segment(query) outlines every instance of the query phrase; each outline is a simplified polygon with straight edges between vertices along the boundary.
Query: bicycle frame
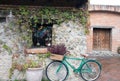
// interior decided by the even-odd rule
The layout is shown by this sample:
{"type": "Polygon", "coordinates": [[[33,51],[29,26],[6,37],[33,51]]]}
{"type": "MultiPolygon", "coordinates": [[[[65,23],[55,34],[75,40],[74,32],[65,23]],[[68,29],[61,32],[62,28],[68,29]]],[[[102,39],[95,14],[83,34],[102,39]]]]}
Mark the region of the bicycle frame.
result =
{"type": "Polygon", "coordinates": [[[82,66],[86,61],[87,60],[83,57],[79,58],[70,57],[64,56],[63,60],[62,61],[67,67],[70,66],[73,70],[75,73],[79,73],[82,66]],[[79,68],[76,68],[71,64],[67,61],[67,59],[74,60],[79,60],[80,62],[79,66],[77,67],[79,68]]]}
{"type": "MultiPolygon", "coordinates": [[[[59,61],[59,60],[56,60],[50,63],[47,68],[49,70],[49,68],[48,67],[51,67],[51,68],[54,67],[54,64],[55,64],[56,70],[55,70],[55,74],[54,77],[58,77],[57,79],[61,81],[64,81],[69,75],[70,71],[69,71],[69,66],[73,70],[73,72],[78,74],[81,75],[82,79],[84,79],[85,81],[89,81],[90,80],[90,81],[95,81],[98,78],[101,72],[101,64],[97,60],[93,60],[93,59],[86,59],[85,57],[80,57],[80,58],[79,57],[78,58],[75,58],[76,57],[64,56],[63,60],[61,60],[59,61]],[[69,62],[69,60],[73,60],[73,61],[79,61],[79,63],[77,64],[77,67],[75,67],[75,65],[73,63],[69,62]],[[59,75],[61,75],[63,72],[65,75],[63,75],[63,78],[59,77],[59,75]],[[50,65],[53,64],[53,66],[52,67],[50,65]],[[86,78],[86,76],[89,76],[86,78]],[[94,66],[94,64],[96,65],[94,66]],[[86,74],[84,75],[84,73],[86,74]],[[57,67],[57,66],[59,66],[57,67]],[[96,70],[98,70],[96,71],[96,70]],[[85,76],[85,75],[87,75],[85,76]],[[91,77],[89,78],[89,77],[91,77]],[[97,67],[96,67],[97,66],[97,67]],[[95,67],[96,67],[96,68],[95,67]],[[95,76],[94,75],[95,75],[95,76]]],[[[53,81],[54,79],[53,80],[49,78],[48,74],[47,74],[47,71],[46,74],[49,80],[53,81]]],[[[51,69],[54,70],[54,69],[51,69]]],[[[49,74],[52,75],[52,74],[49,74]]],[[[56,79],[55,80],[56,80],[56,79]]]]}

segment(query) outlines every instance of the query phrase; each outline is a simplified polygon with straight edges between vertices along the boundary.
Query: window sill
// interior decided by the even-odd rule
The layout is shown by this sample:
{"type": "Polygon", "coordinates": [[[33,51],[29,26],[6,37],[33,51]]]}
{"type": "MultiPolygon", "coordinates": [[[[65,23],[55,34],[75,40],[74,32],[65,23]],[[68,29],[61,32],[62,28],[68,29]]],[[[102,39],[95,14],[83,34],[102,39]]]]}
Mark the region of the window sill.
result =
{"type": "Polygon", "coordinates": [[[48,52],[47,48],[28,48],[30,49],[26,49],[23,51],[27,54],[44,54],[48,52]]]}

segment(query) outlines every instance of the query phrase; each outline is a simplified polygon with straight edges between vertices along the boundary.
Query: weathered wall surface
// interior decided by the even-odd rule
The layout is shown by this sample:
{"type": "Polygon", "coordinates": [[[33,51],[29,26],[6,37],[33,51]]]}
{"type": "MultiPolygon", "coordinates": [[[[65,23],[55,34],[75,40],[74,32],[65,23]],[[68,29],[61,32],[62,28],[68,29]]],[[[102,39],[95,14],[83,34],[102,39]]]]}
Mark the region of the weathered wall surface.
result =
{"type": "Polygon", "coordinates": [[[53,44],[56,43],[54,44],[61,43],[66,43],[64,44],[68,47],[67,48],[71,53],[72,54],[75,56],[80,56],[81,52],[82,54],[85,53],[86,47],[86,37],[84,33],[84,29],[80,23],[76,22],[76,23],[71,21],[67,23],[63,23],[59,26],[55,25],[53,27],[53,44]]]}
{"type": "Polygon", "coordinates": [[[8,79],[9,77],[9,69],[11,68],[12,60],[12,54],[20,52],[18,53],[22,54],[23,47],[22,46],[20,40],[20,35],[15,32],[14,33],[14,29],[17,27],[9,27],[11,26],[4,22],[2,23],[0,23],[0,79],[8,79]]]}
{"type": "MultiPolygon", "coordinates": [[[[23,41],[22,41],[20,33],[16,32],[15,29],[17,28],[19,28],[13,25],[11,26],[4,22],[2,23],[0,23],[0,79],[9,79],[8,74],[9,76],[9,70],[11,66],[12,62],[12,54],[16,54],[15,53],[19,54],[23,54],[24,47],[23,45],[23,41]],[[7,48],[7,49],[4,48],[8,47],[7,48]]],[[[76,22],[76,23],[71,21],[67,23],[62,23],[62,24],[58,26],[59,25],[54,25],[53,28],[53,39],[52,37],[53,44],[64,43],[65,43],[65,44],[67,48],[71,53],[72,55],[76,57],[80,57],[81,52],[82,53],[85,53],[86,47],[86,36],[84,34],[84,29],[81,24],[76,22]]],[[[75,75],[71,69],[70,70],[71,72],[69,78],[66,80],[71,81],[79,81],[80,79],[80,77],[75,75]]],[[[77,64],[79,63],[77,62],[72,62],[71,60],[72,63],[76,65],[77,64]]]]}
{"type": "MultiPolygon", "coordinates": [[[[81,54],[84,54],[85,53],[87,48],[86,45],[86,35],[84,33],[84,29],[80,23],[76,22],[76,23],[71,21],[67,23],[63,23],[59,26],[55,25],[53,27],[53,44],[64,43],[65,43],[66,47],[67,45],[68,52],[69,50],[71,54],[75,57],[81,57],[80,53],[81,54]]],[[[82,81],[82,80],[79,75],[77,75],[71,70],[73,69],[69,69],[70,73],[70,76],[69,74],[67,81],[82,81]]],[[[80,63],[80,61],[76,61],[78,62],[71,60],[67,60],[70,62],[75,66],[78,67],[80,63]]]]}

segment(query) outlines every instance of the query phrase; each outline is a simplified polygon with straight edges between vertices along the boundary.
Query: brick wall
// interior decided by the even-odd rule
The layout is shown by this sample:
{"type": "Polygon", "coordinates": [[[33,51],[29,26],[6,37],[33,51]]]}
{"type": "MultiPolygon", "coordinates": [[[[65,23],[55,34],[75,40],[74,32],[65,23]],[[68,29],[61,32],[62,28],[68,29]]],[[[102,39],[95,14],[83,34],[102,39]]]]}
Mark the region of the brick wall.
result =
{"type": "Polygon", "coordinates": [[[106,11],[119,12],[120,12],[120,6],[114,5],[93,5],[93,4],[89,6],[89,11],[100,11],[98,10],[106,11]]]}
{"type": "Polygon", "coordinates": [[[120,13],[108,12],[109,11],[104,12],[106,11],[94,11],[90,12],[90,23],[91,23],[90,27],[91,25],[90,30],[90,34],[88,36],[88,40],[87,45],[88,43],[87,48],[88,46],[87,51],[90,52],[91,52],[93,47],[92,44],[93,46],[93,26],[98,26],[107,27],[111,27],[112,31],[111,29],[111,51],[115,53],[117,52],[117,49],[120,45],[120,13]]]}

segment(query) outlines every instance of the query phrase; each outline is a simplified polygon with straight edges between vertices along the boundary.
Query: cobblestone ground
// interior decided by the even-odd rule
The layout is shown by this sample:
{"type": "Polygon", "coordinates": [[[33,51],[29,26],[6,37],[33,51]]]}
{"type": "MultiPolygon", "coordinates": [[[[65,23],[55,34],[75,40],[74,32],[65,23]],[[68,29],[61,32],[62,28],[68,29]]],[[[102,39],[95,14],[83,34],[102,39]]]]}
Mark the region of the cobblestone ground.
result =
{"type": "Polygon", "coordinates": [[[95,81],[120,81],[120,56],[107,56],[105,57],[96,57],[98,61],[99,60],[101,62],[102,66],[102,70],[101,75],[98,79],[98,80],[95,81]]]}

